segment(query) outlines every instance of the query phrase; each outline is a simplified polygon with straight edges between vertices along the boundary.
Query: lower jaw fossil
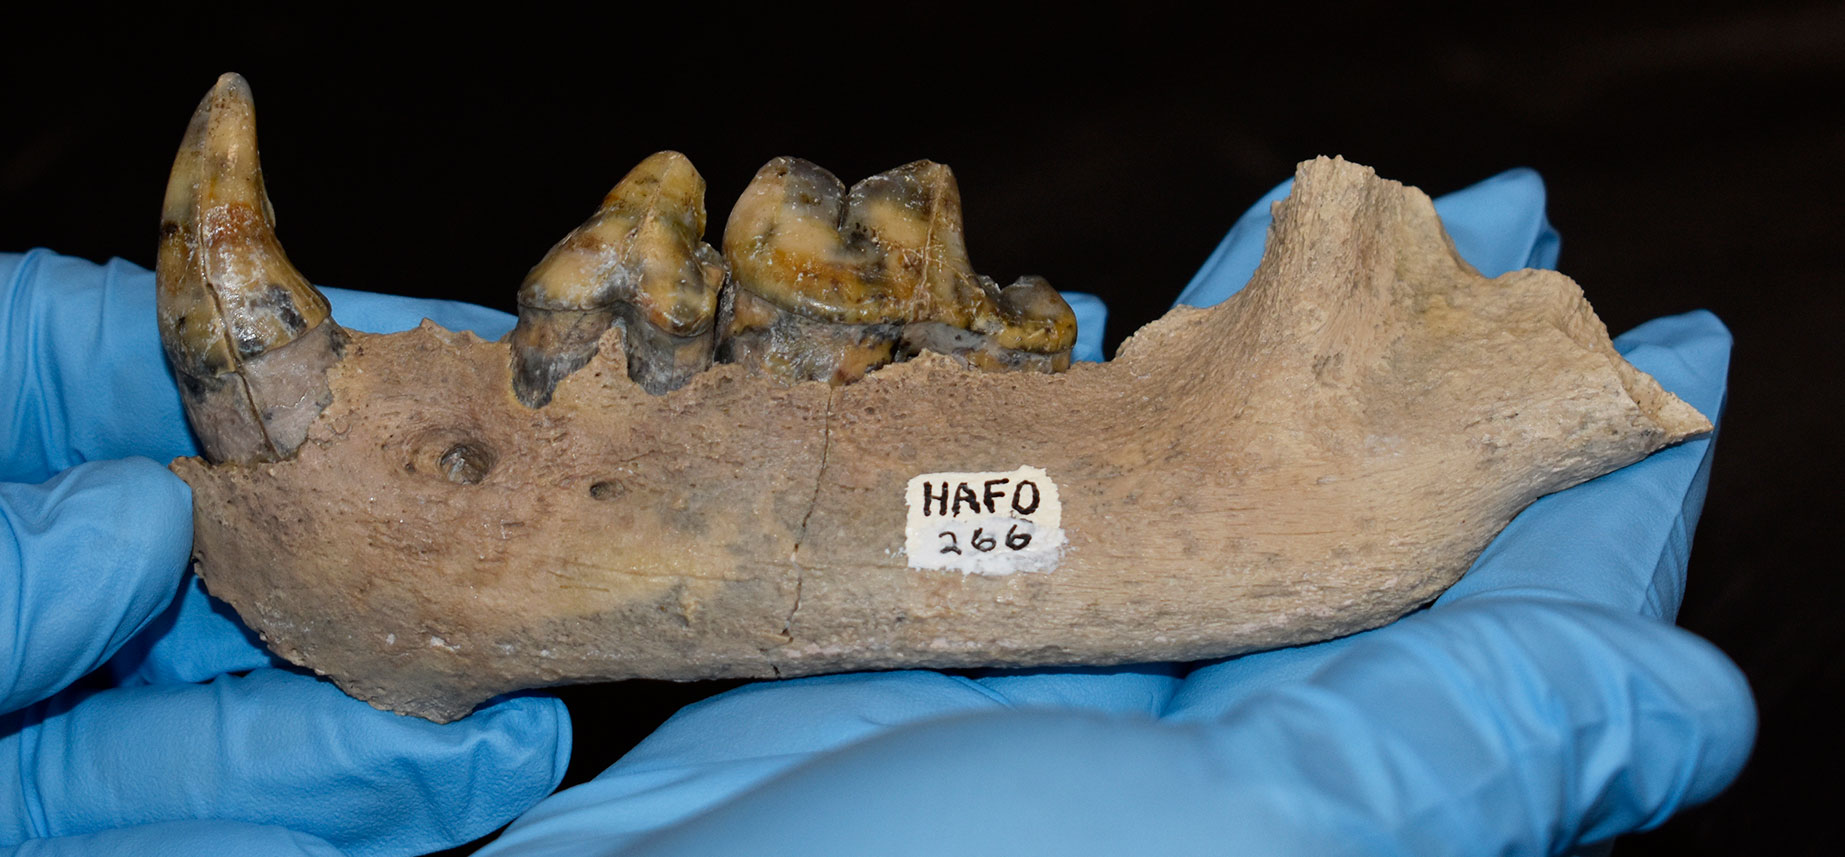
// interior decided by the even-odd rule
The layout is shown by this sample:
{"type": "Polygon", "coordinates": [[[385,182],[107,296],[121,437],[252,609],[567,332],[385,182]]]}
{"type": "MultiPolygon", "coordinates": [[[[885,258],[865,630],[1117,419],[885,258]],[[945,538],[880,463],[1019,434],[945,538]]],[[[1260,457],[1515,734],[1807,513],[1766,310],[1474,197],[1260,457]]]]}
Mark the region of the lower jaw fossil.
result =
{"type": "Polygon", "coordinates": [[[1574,282],[1552,271],[1517,271],[1489,281],[1456,256],[1426,196],[1343,160],[1301,164],[1291,198],[1278,206],[1264,262],[1246,289],[1215,309],[1178,309],[1133,336],[1115,360],[1053,374],[973,371],[957,359],[928,352],[844,386],[769,378],[738,365],[716,365],[661,396],[630,380],[621,324],[535,409],[519,399],[510,347],[432,325],[393,335],[352,334],[325,375],[330,400],[289,459],[173,463],[194,491],[198,572],[278,652],[377,706],[445,722],[510,689],[628,678],[777,677],[856,669],[1089,664],[1193,660],[1319,640],[1383,624],[1432,599],[1454,581],[1512,516],[1536,498],[1628,464],[1660,447],[1710,430],[1705,419],[1620,358],[1574,282]]]}

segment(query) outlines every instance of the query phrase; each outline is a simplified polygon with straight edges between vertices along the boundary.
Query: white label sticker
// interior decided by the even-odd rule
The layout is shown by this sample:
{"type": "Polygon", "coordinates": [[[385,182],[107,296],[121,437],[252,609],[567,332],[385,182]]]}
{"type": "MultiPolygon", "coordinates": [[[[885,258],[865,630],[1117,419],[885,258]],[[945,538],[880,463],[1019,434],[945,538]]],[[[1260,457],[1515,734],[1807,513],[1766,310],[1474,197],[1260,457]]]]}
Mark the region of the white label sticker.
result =
{"type": "Polygon", "coordinates": [[[1066,541],[1061,525],[1061,505],[1056,486],[1042,469],[1027,466],[1008,472],[929,473],[913,477],[906,487],[907,519],[905,548],[909,567],[989,575],[1004,575],[1024,571],[1050,571],[1055,567],[1066,541]]]}

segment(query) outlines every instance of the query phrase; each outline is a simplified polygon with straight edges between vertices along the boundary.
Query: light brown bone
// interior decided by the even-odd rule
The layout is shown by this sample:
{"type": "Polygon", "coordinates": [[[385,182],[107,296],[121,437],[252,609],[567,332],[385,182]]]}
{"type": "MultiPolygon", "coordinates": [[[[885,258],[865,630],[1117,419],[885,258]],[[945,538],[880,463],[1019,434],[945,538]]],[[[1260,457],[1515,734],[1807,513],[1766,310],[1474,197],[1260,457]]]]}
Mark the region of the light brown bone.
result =
{"type": "Polygon", "coordinates": [[[849,387],[782,383],[718,365],[671,394],[650,396],[627,378],[616,330],[540,411],[522,407],[511,394],[507,347],[431,325],[393,336],[359,335],[329,377],[334,398],[293,460],[244,466],[178,459],[173,468],[194,487],[198,571],[279,652],[378,706],[442,721],[462,716],[488,696],[520,688],[619,678],[775,677],[854,669],[1122,663],[1198,659],[1324,639],[1383,624],[1430,600],[1456,579],[1511,517],[1530,502],[1709,429],[1708,421],[1620,358],[1574,282],[1552,271],[1518,271],[1487,281],[1456,255],[1426,196],[1338,158],[1303,163],[1290,198],[1279,204],[1263,264],[1244,291],[1212,310],[1178,309],[1136,334],[1112,363],[1077,365],[1065,374],[975,374],[939,355],[888,367],[849,387]],[[922,473],[1008,470],[1039,466],[1060,489],[1067,544],[1052,570],[995,575],[912,569],[904,550],[906,481],[922,473]],[[452,481],[443,471],[460,447],[488,466],[474,483],[452,481]]]}

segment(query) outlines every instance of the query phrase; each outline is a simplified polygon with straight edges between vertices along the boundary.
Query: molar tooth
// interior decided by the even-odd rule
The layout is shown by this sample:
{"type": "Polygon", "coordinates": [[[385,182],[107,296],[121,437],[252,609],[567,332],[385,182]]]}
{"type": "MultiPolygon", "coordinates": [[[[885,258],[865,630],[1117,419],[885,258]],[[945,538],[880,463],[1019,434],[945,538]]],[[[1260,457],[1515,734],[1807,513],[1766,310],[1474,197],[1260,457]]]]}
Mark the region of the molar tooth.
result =
{"type": "Polygon", "coordinates": [[[603,201],[597,213],[553,247],[527,277],[519,293],[519,321],[512,335],[515,393],[529,408],[548,403],[557,383],[589,361],[603,332],[617,323],[623,328],[629,375],[652,394],[673,390],[710,365],[715,345],[712,323],[725,273],[723,258],[701,240],[705,226],[704,181],[683,154],[667,151],[650,156],[623,178],[603,201]]]}
{"type": "Polygon", "coordinates": [[[733,210],[723,241],[735,287],[721,303],[719,357],[793,379],[847,383],[886,363],[906,358],[921,350],[939,351],[981,368],[1056,371],[1067,368],[1075,334],[1074,315],[1062,298],[1039,278],[1026,278],[1004,290],[973,271],[964,245],[959,194],[948,167],[921,160],[863,180],[849,191],[829,172],[805,160],[783,157],[764,165],[733,210]]]}
{"type": "Polygon", "coordinates": [[[309,424],[331,400],[324,372],[342,356],[347,334],[330,318],[327,300],[292,266],[274,232],[274,212],[265,191],[256,142],[253,105],[249,85],[235,73],[222,75],[194,112],[174,162],[165,199],[157,274],[157,305],[164,351],[181,384],[184,405],[206,456],[212,460],[247,462],[287,458],[301,445],[309,424]]]}

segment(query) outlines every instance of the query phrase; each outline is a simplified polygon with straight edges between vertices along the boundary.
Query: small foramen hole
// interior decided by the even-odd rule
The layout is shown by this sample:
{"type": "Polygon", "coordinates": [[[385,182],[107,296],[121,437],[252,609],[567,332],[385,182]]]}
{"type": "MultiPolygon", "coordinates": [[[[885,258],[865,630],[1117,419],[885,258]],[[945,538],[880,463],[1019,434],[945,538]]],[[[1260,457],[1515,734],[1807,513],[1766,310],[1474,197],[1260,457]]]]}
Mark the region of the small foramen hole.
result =
{"type": "Polygon", "coordinates": [[[626,493],[626,488],[618,482],[610,480],[604,480],[592,484],[589,489],[589,493],[592,498],[598,500],[613,500],[626,493]]]}
{"type": "Polygon", "coordinates": [[[438,459],[439,470],[451,481],[460,484],[477,484],[482,481],[495,462],[492,453],[483,447],[474,444],[458,443],[449,447],[438,459]]]}

